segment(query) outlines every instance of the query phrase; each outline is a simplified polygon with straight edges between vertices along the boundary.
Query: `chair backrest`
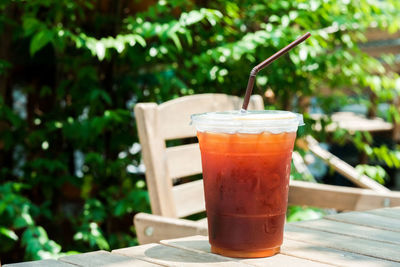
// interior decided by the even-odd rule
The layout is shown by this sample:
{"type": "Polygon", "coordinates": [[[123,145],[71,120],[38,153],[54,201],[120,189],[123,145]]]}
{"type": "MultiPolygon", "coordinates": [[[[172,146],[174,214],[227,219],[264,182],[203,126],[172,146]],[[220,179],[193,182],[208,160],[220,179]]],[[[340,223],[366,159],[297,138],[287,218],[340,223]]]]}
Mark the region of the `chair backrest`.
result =
{"type": "MultiPolygon", "coordinates": [[[[198,143],[166,148],[166,141],[192,137],[196,136],[196,131],[190,124],[190,115],[205,112],[229,110],[239,110],[243,101],[239,97],[222,94],[200,94],[198,95],[186,96],[157,105],[156,103],[140,103],[135,106],[135,113],[140,142],[142,147],[142,155],[146,170],[146,180],[150,198],[152,213],[168,217],[185,217],[205,210],[203,187],[202,179],[195,181],[173,186],[173,179],[190,176],[202,173],[201,158],[198,143]]],[[[259,110],[264,109],[263,98],[258,95],[252,95],[248,109],[259,110]]]]}

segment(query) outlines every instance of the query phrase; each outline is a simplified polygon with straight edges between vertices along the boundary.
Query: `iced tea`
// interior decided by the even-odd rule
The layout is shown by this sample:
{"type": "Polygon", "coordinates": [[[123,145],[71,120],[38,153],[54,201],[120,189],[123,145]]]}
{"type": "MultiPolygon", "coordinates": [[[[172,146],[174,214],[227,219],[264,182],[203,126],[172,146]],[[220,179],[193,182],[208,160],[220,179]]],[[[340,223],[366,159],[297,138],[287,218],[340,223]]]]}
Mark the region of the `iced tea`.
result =
{"type": "Polygon", "coordinates": [[[276,133],[267,132],[257,133],[238,133],[202,132],[198,131],[197,135],[199,140],[202,162],[205,195],[209,234],[209,240],[213,252],[227,256],[238,257],[261,257],[270,256],[278,253],[282,242],[288,194],[288,189],[291,161],[293,147],[296,136],[296,131],[276,133]]]}

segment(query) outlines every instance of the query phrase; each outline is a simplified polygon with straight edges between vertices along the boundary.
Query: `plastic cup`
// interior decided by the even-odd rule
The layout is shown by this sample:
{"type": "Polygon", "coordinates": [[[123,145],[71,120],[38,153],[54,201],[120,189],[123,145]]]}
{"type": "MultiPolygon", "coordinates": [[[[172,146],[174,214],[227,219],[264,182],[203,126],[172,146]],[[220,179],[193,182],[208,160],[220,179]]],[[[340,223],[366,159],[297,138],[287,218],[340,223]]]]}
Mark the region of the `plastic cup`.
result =
{"type": "Polygon", "coordinates": [[[303,124],[302,115],[286,111],[248,111],[244,113],[236,111],[214,112],[192,115],[192,123],[196,128],[201,152],[206,209],[208,220],[209,241],[211,245],[211,251],[225,256],[246,258],[271,256],[279,252],[283,239],[283,233],[287,203],[292,152],[298,126],[303,124]]]}

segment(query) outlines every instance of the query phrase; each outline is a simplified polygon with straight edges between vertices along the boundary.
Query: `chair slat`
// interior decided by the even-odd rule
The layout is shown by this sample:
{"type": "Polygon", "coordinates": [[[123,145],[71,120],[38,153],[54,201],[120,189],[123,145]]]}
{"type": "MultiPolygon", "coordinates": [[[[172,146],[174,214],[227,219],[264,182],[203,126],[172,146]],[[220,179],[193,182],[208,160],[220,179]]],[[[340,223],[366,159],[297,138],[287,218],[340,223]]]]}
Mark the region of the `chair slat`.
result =
{"type": "Polygon", "coordinates": [[[168,175],[167,164],[165,160],[165,152],[166,146],[158,127],[160,123],[156,103],[140,103],[135,106],[135,113],[140,142],[142,146],[142,151],[143,161],[146,167],[146,179],[150,198],[152,213],[154,214],[172,217],[176,217],[175,208],[173,204],[173,197],[171,192],[172,186],[172,181],[165,177],[168,175]]]}
{"type": "Polygon", "coordinates": [[[176,212],[178,217],[183,217],[194,214],[200,212],[205,211],[205,204],[203,186],[203,180],[198,180],[196,181],[187,183],[173,187],[173,195],[175,200],[176,208],[176,212]]]}
{"type": "Polygon", "coordinates": [[[183,177],[202,173],[201,156],[198,142],[195,144],[191,144],[174,147],[167,148],[166,151],[167,163],[169,175],[171,179],[183,177]]]}

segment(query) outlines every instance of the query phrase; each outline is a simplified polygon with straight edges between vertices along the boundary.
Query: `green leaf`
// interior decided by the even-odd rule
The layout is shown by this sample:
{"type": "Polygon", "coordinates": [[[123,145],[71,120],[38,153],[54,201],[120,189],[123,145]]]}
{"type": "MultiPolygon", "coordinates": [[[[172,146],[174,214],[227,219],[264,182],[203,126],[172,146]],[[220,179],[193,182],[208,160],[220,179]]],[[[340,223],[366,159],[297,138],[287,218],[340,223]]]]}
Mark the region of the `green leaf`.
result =
{"type": "Polygon", "coordinates": [[[4,227],[0,226],[0,234],[5,236],[15,241],[17,241],[19,238],[18,237],[13,230],[8,229],[4,227]]]}
{"type": "Polygon", "coordinates": [[[53,32],[50,30],[42,30],[44,31],[40,31],[34,35],[31,41],[30,46],[30,53],[32,57],[36,52],[40,50],[49,43],[53,40],[53,36],[54,36],[53,32]]]}
{"type": "Polygon", "coordinates": [[[24,34],[25,36],[29,36],[39,29],[40,27],[41,29],[44,25],[41,24],[36,18],[32,17],[25,17],[21,20],[23,20],[23,26],[24,34]]]}
{"type": "Polygon", "coordinates": [[[194,24],[198,22],[204,18],[204,16],[200,11],[194,10],[193,10],[188,13],[183,13],[180,19],[181,24],[185,25],[189,25],[194,24]]]}
{"type": "Polygon", "coordinates": [[[174,32],[169,33],[168,35],[173,41],[175,45],[179,51],[182,51],[182,46],[177,34],[174,32]]]}
{"type": "Polygon", "coordinates": [[[102,61],[104,59],[106,50],[104,43],[101,41],[97,41],[95,44],[95,51],[97,56],[100,61],[102,61]]]}
{"type": "Polygon", "coordinates": [[[189,46],[192,46],[193,42],[192,37],[189,31],[185,31],[185,35],[188,42],[189,46]]]}
{"type": "Polygon", "coordinates": [[[147,46],[146,45],[146,42],[144,38],[143,37],[139,35],[135,35],[135,40],[143,47],[147,46]]]}
{"type": "Polygon", "coordinates": [[[34,224],[34,222],[31,216],[30,211],[30,207],[27,203],[22,206],[22,210],[20,216],[15,219],[13,225],[16,228],[20,228],[28,226],[33,226],[34,224]]]}
{"type": "Polygon", "coordinates": [[[355,169],[361,174],[364,174],[382,184],[384,184],[387,174],[385,170],[380,166],[379,165],[375,166],[368,165],[364,164],[358,164],[355,169]]]}
{"type": "Polygon", "coordinates": [[[325,214],[321,209],[311,208],[305,208],[298,206],[291,206],[289,208],[287,220],[289,222],[294,222],[298,221],[311,220],[318,219],[322,218],[325,214]]]}
{"type": "Polygon", "coordinates": [[[11,68],[12,66],[13,65],[9,62],[5,60],[0,59],[0,75],[5,74],[7,70],[11,68]]]}

